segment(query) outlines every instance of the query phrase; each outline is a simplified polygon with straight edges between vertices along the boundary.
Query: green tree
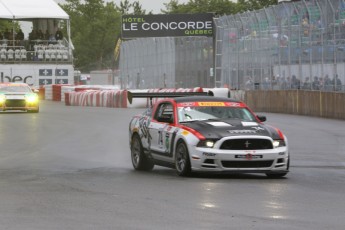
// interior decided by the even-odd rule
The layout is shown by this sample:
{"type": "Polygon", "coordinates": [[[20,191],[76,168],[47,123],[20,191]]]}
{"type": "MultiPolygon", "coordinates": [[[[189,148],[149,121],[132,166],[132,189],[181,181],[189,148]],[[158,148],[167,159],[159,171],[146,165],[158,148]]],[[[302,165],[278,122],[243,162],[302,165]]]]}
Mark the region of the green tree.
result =
{"type": "MultiPolygon", "coordinates": [[[[148,14],[145,12],[147,11],[143,9],[142,6],[139,1],[134,1],[136,2],[131,3],[127,0],[122,0],[119,6],[117,6],[118,11],[123,15],[133,14],[134,15],[143,15],[148,14]]],[[[153,13],[150,10],[149,14],[153,13]]]]}
{"type": "Polygon", "coordinates": [[[277,5],[278,4],[278,0],[238,0],[237,4],[239,12],[250,11],[261,9],[265,7],[266,7],[273,5],[277,5]]]}
{"type": "Polygon", "coordinates": [[[219,15],[226,15],[235,14],[240,12],[249,11],[277,4],[279,0],[240,0],[236,3],[232,1],[228,0],[191,0],[187,3],[180,4],[177,0],[172,0],[168,3],[165,3],[166,10],[162,10],[162,12],[167,14],[170,13],[198,13],[213,12],[219,15]]]}
{"type": "Polygon", "coordinates": [[[10,30],[11,32],[14,28],[15,32],[16,30],[17,32],[20,27],[19,23],[16,21],[13,22],[12,20],[2,19],[0,21],[0,33],[2,33],[3,34],[6,29],[10,30]]]}
{"type": "Polygon", "coordinates": [[[165,3],[166,10],[162,10],[162,12],[167,14],[170,13],[202,13],[213,12],[220,15],[236,13],[236,3],[233,2],[229,0],[191,0],[187,3],[181,4],[179,4],[178,0],[172,0],[168,3],[165,3]]]}
{"type": "Polygon", "coordinates": [[[65,4],[60,5],[70,17],[72,34],[71,37],[75,48],[74,52],[75,62],[74,61],[75,67],[84,72],[97,69],[114,68],[114,50],[117,40],[120,36],[121,22],[121,14],[145,14],[146,12],[138,2],[131,3],[127,0],[121,1],[119,6],[112,2],[105,2],[102,0],[66,0],[65,4]]]}

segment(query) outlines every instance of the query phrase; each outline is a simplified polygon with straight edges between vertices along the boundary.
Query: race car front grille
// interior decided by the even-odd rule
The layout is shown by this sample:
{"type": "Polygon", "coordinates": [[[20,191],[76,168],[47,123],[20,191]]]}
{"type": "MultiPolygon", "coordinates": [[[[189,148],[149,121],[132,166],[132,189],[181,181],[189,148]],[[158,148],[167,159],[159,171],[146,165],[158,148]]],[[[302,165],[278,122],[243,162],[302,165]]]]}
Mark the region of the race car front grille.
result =
{"type": "Polygon", "coordinates": [[[17,99],[19,100],[6,100],[6,104],[5,102],[6,107],[25,107],[26,105],[26,101],[21,99],[17,99]]]}
{"type": "Polygon", "coordinates": [[[220,147],[220,149],[231,150],[254,150],[269,149],[273,149],[273,145],[271,141],[266,139],[232,139],[224,141],[220,147]]]}
{"type": "Polygon", "coordinates": [[[264,168],[271,167],[272,163],[273,165],[273,160],[269,160],[267,161],[223,161],[221,162],[223,166],[223,167],[228,168],[264,168]]]}

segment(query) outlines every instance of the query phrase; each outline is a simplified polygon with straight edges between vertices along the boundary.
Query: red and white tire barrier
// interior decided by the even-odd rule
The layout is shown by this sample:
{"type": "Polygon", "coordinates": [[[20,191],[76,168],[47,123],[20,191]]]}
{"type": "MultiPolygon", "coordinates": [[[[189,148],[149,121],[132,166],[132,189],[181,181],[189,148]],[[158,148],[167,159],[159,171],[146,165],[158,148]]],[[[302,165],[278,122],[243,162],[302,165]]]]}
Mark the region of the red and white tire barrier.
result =
{"type": "Polygon", "coordinates": [[[88,106],[99,107],[122,108],[127,108],[127,91],[125,90],[84,90],[85,91],[73,92],[65,92],[65,104],[71,106],[88,106]]]}
{"type": "MultiPolygon", "coordinates": [[[[133,98],[132,103],[129,103],[127,97],[127,90],[121,90],[116,86],[86,85],[70,86],[72,85],[44,85],[45,99],[48,100],[61,101],[70,106],[88,106],[99,107],[122,108],[144,108],[150,106],[150,99],[146,98],[133,98]]],[[[172,88],[168,89],[157,89],[129,90],[132,92],[164,92],[207,92],[211,91],[214,96],[225,97],[229,97],[229,90],[226,88],[206,88],[196,87],[194,88],[180,88],[176,89],[172,88]]],[[[153,104],[163,98],[152,98],[152,104],[153,104]]]]}

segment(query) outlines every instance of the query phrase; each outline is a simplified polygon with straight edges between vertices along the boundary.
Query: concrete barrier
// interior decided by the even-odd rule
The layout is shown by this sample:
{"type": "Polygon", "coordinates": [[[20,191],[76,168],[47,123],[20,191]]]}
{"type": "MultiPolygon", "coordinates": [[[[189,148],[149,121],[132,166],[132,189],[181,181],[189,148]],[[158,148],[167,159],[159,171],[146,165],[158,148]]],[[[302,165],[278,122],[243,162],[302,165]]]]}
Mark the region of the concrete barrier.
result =
{"type": "Polygon", "coordinates": [[[259,91],[245,91],[245,101],[254,111],[263,112],[268,112],[292,114],[328,118],[345,119],[345,93],[314,91],[295,90],[273,91],[259,91]]]}

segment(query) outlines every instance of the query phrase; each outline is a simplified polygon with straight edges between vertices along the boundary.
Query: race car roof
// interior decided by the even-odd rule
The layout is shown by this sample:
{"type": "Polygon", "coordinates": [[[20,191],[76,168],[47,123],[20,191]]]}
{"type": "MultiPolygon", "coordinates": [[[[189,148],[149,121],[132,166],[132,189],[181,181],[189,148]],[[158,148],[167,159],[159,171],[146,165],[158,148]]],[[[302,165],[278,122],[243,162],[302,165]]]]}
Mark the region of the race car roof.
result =
{"type": "Polygon", "coordinates": [[[41,18],[42,19],[69,19],[69,15],[53,0],[0,0],[0,19],[7,19],[22,20],[37,19],[41,18]]]}

